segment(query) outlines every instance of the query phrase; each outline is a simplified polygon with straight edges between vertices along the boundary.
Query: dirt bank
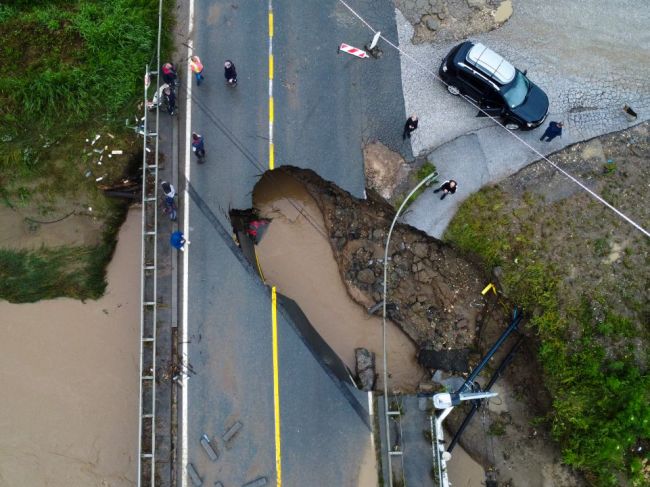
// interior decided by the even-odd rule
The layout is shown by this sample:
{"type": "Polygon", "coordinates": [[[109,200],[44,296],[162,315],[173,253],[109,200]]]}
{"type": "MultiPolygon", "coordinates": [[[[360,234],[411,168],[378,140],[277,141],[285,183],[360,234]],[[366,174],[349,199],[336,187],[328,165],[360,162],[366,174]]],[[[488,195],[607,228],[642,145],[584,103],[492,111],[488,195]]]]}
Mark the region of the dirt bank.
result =
{"type": "MultiPolygon", "coordinates": [[[[544,348],[531,338],[499,384],[500,398],[492,403],[485,422],[491,433],[487,436],[478,417],[465,435],[464,447],[477,458],[499,469],[500,479],[516,486],[565,486],[598,485],[595,473],[605,462],[585,468],[586,481],[562,465],[561,448],[577,463],[605,449],[600,442],[604,438],[626,455],[647,456],[647,433],[638,433],[634,424],[614,421],[621,408],[635,400],[606,402],[600,398],[633,397],[647,390],[648,311],[649,240],[544,163],[534,163],[493,187],[483,189],[463,205],[445,237],[482,254],[502,283],[504,292],[529,301],[529,315],[538,325],[527,333],[544,341],[544,348]],[[627,374],[639,370],[639,377],[611,374],[609,365],[614,359],[627,374]],[[546,349],[545,370],[535,364],[535,356],[546,349]],[[585,380],[594,369],[599,374],[594,381],[585,380]],[[561,441],[555,443],[550,436],[551,426],[561,441]],[[553,394],[546,394],[543,384],[548,384],[553,394]],[[573,418],[580,418],[580,426],[572,426],[573,418]],[[562,346],[549,348],[555,342],[562,346]]],[[[649,179],[650,125],[646,122],[630,129],[574,145],[552,155],[552,159],[647,229],[650,205],[649,179]]],[[[624,470],[623,458],[611,466],[611,471],[624,470]]],[[[649,472],[639,484],[646,485],[650,479],[649,472]]],[[[459,418],[451,417],[450,424],[458,424],[459,418]]],[[[647,394],[638,401],[647,404],[647,394]]],[[[643,411],[634,415],[643,418],[643,411]]],[[[620,485],[626,485],[621,475],[620,485]]]]}
{"type": "MultiPolygon", "coordinates": [[[[487,301],[480,293],[489,279],[479,267],[448,245],[406,225],[396,224],[389,249],[388,296],[390,307],[389,316],[419,347],[440,350],[473,348],[476,334],[484,319],[487,301]]],[[[338,188],[325,184],[313,173],[306,171],[293,171],[293,176],[301,180],[318,205],[323,215],[328,237],[343,280],[351,297],[362,306],[369,307],[381,301],[383,285],[383,261],[385,240],[395,211],[377,195],[369,190],[367,200],[357,200],[338,188]]]]}
{"type": "Polygon", "coordinates": [[[139,271],[137,265],[140,255],[140,211],[131,211],[119,234],[119,240],[113,260],[108,268],[108,291],[100,300],[83,303],[68,298],[18,305],[0,302],[0,331],[3,343],[0,359],[0,387],[4,392],[0,407],[0,485],[95,486],[135,486],[138,430],[139,271]]]}

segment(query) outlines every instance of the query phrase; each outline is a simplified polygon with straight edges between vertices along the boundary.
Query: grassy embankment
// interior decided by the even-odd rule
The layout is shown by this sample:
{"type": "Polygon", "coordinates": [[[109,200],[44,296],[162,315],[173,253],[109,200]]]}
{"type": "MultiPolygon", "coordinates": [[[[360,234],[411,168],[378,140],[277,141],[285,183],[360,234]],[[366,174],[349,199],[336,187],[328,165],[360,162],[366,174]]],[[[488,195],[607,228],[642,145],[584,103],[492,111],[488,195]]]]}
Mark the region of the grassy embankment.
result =
{"type": "Polygon", "coordinates": [[[140,112],[135,108],[142,95],[142,79],[145,65],[153,59],[157,33],[158,0],[64,1],[17,0],[0,6],[0,63],[4,68],[0,74],[0,201],[5,210],[31,217],[24,220],[28,229],[36,221],[49,221],[70,213],[87,215],[103,222],[103,233],[97,245],[53,247],[36,250],[0,249],[0,297],[16,303],[63,296],[83,299],[100,297],[105,288],[105,268],[113,252],[116,233],[125,213],[125,205],[106,198],[97,187],[94,173],[90,176],[89,169],[102,170],[103,183],[111,183],[121,178],[130,160],[138,159],[139,143],[133,131],[125,127],[124,119],[140,112]],[[125,155],[95,167],[97,156],[87,144],[96,134],[103,134],[102,145],[109,139],[112,147],[124,149],[125,155]]]}
{"type": "MultiPolygon", "coordinates": [[[[541,341],[539,356],[545,371],[545,383],[554,398],[553,409],[546,418],[562,451],[564,462],[584,472],[589,485],[606,486],[624,485],[623,478],[635,486],[650,485],[648,450],[650,446],[650,381],[648,356],[650,307],[648,301],[648,260],[650,241],[582,193],[551,203],[544,201],[533,181],[521,195],[521,186],[527,184],[525,177],[478,192],[464,203],[444,237],[464,249],[480,255],[488,268],[500,267],[503,290],[513,301],[524,306],[531,318],[531,324],[541,341]]],[[[650,198],[645,183],[649,178],[646,155],[636,161],[640,172],[631,177],[630,171],[591,171],[588,175],[592,182],[596,180],[603,195],[638,221],[648,221],[650,198]]],[[[624,167],[625,159],[618,153],[616,159],[624,167]]],[[[569,163],[576,161],[574,152],[567,156],[569,163]]],[[[625,148],[626,138],[618,147],[624,154],[625,148]]]]}

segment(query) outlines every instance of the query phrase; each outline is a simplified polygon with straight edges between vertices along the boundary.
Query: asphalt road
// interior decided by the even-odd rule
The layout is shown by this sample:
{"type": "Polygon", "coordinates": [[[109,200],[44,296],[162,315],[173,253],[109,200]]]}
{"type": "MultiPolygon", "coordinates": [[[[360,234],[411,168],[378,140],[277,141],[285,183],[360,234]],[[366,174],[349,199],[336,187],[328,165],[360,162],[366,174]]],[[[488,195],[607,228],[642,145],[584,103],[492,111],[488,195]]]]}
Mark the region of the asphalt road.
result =
{"type": "MultiPolygon", "coordinates": [[[[219,480],[225,485],[241,485],[262,475],[275,483],[276,467],[271,308],[270,292],[234,245],[228,220],[228,210],[250,208],[253,186],[268,166],[268,23],[266,2],[247,0],[236,3],[197,1],[195,5],[195,26],[190,38],[205,67],[205,81],[198,87],[193,79],[191,129],[205,136],[206,162],[202,165],[191,159],[188,247],[188,359],[191,369],[187,387],[187,458],[208,486],[219,480]],[[240,80],[235,90],[226,85],[223,75],[223,60],[234,60],[240,80]],[[208,434],[221,456],[217,463],[211,463],[198,442],[203,433],[208,434]],[[244,426],[228,446],[220,437],[237,420],[244,426]]],[[[275,0],[274,4],[275,116],[276,166],[287,164],[310,168],[360,197],[364,187],[361,140],[385,125],[381,120],[392,120],[399,134],[404,116],[397,56],[382,65],[362,65],[370,62],[336,55],[336,47],[343,39],[351,43],[369,39],[367,33],[335,2],[275,0]],[[366,75],[387,69],[392,80],[382,88],[387,95],[392,87],[398,94],[382,106],[397,107],[370,118],[358,91],[366,75]],[[329,53],[320,60],[318,52],[329,53]]],[[[277,371],[279,387],[282,475],[285,485],[355,485],[362,458],[370,444],[366,395],[355,392],[330,375],[296,332],[292,321],[280,307],[277,320],[279,365],[277,371]]],[[[384,21],[395,30],[393,13],[388,0],[380,2],[384,21]]]]}

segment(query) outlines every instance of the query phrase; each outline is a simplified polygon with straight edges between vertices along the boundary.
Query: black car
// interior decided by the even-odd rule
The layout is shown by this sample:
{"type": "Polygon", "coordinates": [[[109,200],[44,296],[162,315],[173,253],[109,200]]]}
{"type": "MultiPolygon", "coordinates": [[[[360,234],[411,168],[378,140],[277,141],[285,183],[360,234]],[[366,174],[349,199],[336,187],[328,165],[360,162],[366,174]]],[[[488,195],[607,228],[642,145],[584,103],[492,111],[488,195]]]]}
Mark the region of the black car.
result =
{"type": "MultiPolygon", "coordinates": [[[[507,128],[513,130],[517,129],[530,130],[542,124],[548,113],[549,103],[547,94],[526,77],[526,72],[521,72],[502,57],[482,44],[466,41],[452,49],[443,60],[439,70],[440,77],[447,83],[449,92],[454,95],[462,94],[476,102],[483,111],[493,116],[500,116],[507,128]]],[[[479,116],[484,114],[479,111],[479,116]]]]}

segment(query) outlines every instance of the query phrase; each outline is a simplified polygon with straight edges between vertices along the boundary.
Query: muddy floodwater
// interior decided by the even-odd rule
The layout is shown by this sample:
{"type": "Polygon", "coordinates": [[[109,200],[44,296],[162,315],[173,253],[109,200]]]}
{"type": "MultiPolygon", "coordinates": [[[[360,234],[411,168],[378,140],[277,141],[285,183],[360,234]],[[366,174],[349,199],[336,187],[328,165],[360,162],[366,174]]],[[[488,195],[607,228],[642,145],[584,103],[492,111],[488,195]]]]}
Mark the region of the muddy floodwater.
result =
{"type": "MultiPolygon", "coordinates": [[[[273,173],[273,178],[266,177],[257,185],[254,195],[254,205],[263,217],[273,220],[257,249],[258,257],[266,282],[277,287],[278,291],[296,301],[315,328],[351,370],[355,370],[355,348],[363,347],[375,352],[378,376],[378,387],[382,389],[382,317],[370,316],[367,311],[351,299],[342,280],[330,245],[320,209],[301,183],[285,173],[273,173]]],[[[389,322],[387,330],[389,383],[391,390],[414,390],[425,372],[416,364],[416,347],[397,326],[389,322]]]]}
{"type": "Polygon", "coordinates": [[[108,287],[105,296],[96,301],[82,302],[70,299],[58,299],[18,305],[0,302],[0,333],[2,340],[0,359],[0,486],[44,486],[57,487],[86,486],[117,487],[135,485],[137,473],[139,344],[140,256],[140,211],[131,210],[121,230],[114,257],[108,268],[108,287]]]}

